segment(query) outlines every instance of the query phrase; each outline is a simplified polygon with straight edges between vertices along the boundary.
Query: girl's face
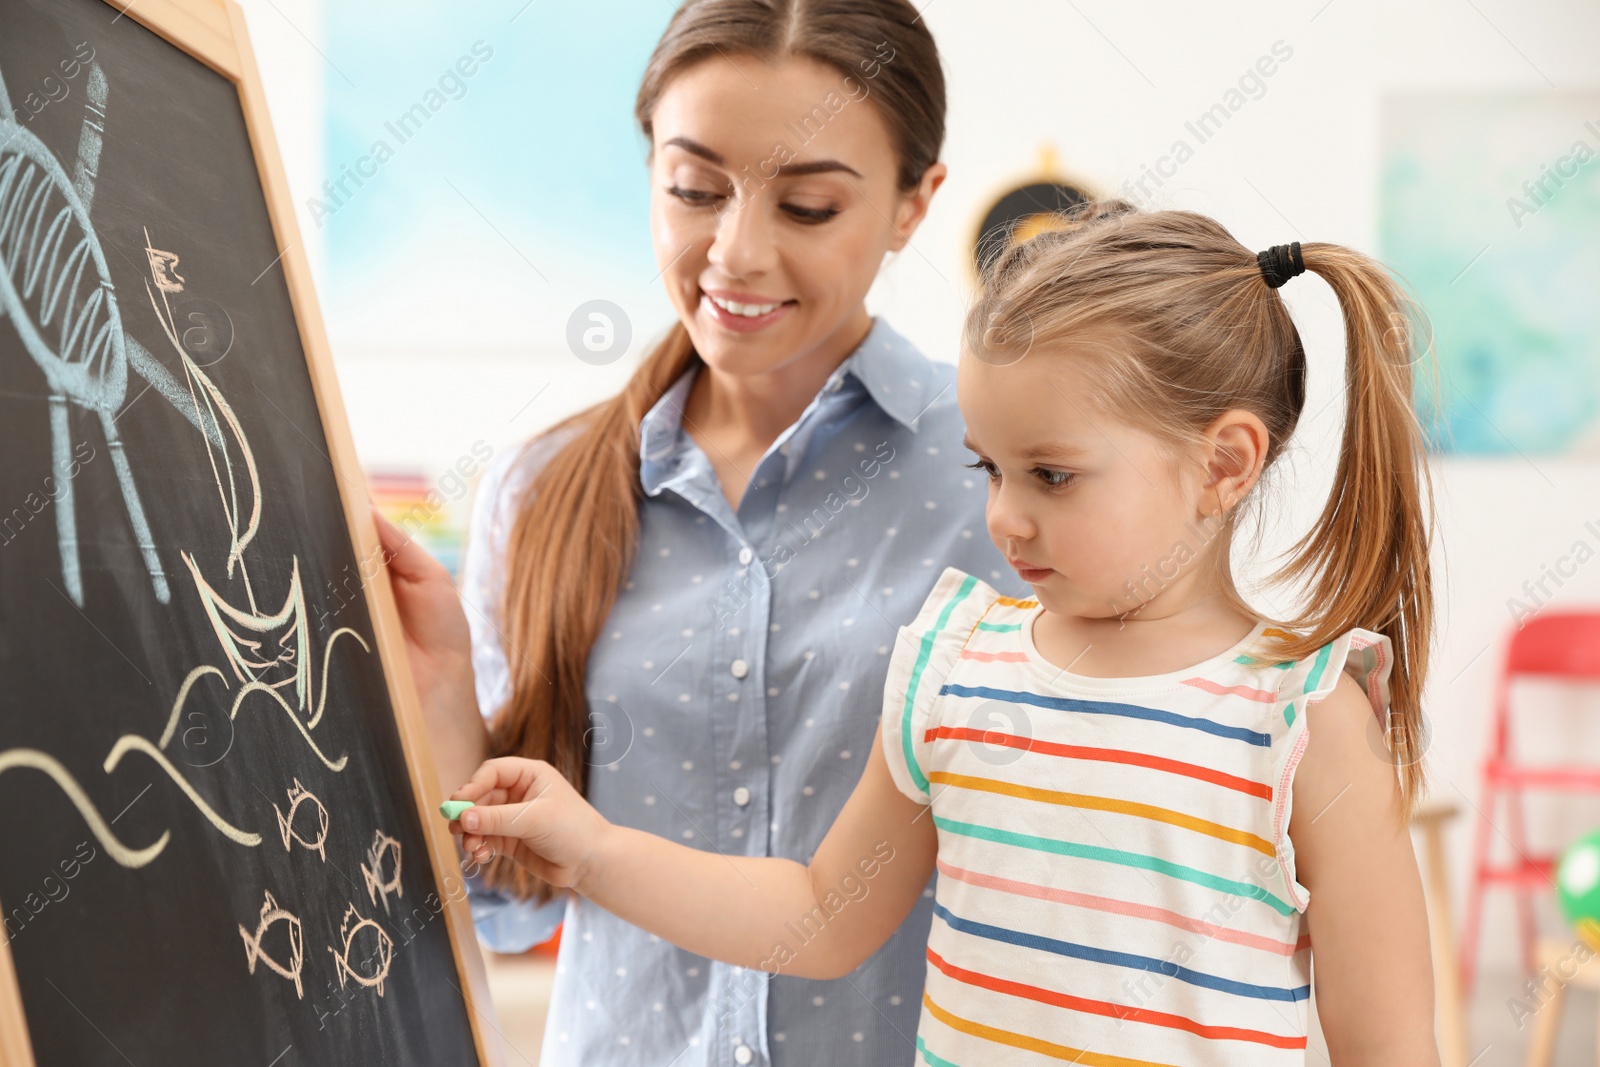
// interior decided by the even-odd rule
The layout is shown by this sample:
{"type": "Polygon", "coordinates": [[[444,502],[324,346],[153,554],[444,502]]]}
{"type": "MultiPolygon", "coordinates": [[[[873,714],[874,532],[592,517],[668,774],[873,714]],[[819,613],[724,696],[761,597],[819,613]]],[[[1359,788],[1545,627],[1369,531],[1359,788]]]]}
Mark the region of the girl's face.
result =
{"type": "Polygon", "coordinates": [[[860,340],[870,323],[863,301],[886,252],[904,247],[944,174],[937,164],[909,196],[897,188],[898,157],[871,95],[875,83],[802,58],[772,65],[746,57],[707,60],[678,75],[663,92],[653,114],[651,230],[664,284],[701,357],[715,370],[740,376],[763,374],[819,350],[836,357],[860,340]]]}
{"type": "Polygon", "coordinates": [[[1017,362],[1001,367],[964,354],[958,373],[958,398],[968,428],[967,442],[990,481],[986,518],[990,537],[1049,612],[1083,618],[1113,618],[1153,604],[1160,595],[1169,603],[1204,581],[1217,526],[1215,492],[1201,463],[1179,463],[1155,436],[1105,414],[1091,403],[1093,375],[1070,352],[1031,352],[1017,362]]]}

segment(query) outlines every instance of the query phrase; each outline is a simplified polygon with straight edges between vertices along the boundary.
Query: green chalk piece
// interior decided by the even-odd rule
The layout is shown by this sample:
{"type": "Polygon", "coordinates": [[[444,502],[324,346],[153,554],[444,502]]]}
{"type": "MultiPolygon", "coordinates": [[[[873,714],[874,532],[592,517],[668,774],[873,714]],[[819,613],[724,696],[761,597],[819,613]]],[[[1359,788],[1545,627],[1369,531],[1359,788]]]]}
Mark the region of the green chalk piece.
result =
{"type": "Polygon", "coordinates": [[[474,806],[473,802],[467,801],[446,800],[440,804],[439,808],[441,815],[450,820],[458,819],[465,810],[474,806]]]}

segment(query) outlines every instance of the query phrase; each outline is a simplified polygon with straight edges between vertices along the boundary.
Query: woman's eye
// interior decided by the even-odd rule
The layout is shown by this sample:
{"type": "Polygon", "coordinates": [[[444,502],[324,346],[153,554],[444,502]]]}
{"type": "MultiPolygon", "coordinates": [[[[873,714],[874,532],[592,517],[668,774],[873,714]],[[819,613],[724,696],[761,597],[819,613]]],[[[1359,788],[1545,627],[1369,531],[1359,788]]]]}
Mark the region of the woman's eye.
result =
{"type": "Polygon", "coordinates": [[[791,204],[783,204],[782,209],[797,221],[807,224],[818,224],[827,222],[839,214],[839,210],[835,208],[809,208],[791,204]]]}
{"type": "Polygon", "coordinates": [[[1034,468],[1033,473],[1050,488],[1058,488],[1070,483],[1075,476],[1072,472],[1061,471],[1044,468],[1034,468]]]}
{"type": "Polygon", "coordinates": [[[694,206],[712,206],[725,199],[725,195],[706,191],[686,188],[674,185],[667,188],[667,192],[687,204],[694,206]]]}
{"type": "Polygon", "coordinates": [[[965,465],[967,468],[981,471],[992,481],[997,480],[999,476],[997,468],[989,461],[981,459],[965,465]]]}

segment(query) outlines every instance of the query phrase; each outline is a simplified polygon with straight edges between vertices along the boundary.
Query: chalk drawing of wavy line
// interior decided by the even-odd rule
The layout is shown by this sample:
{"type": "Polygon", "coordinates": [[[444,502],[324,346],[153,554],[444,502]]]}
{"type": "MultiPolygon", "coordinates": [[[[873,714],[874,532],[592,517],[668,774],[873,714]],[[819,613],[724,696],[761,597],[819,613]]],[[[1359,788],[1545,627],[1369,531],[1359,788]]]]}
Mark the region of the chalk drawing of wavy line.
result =
{"type": "Polygon", "coordinates": [[[231,578],[238,563],[252,611],[256,610],[254,594],[242,554],[259,529],[262,507],[262,495],[258,469],[247,437],[233,409],[215,383],[197,365],[180,342],[168,295],[184,291],[185,281],[176,269],[179,258],[175,253],[154,248],[146,228],[146,254],[152,278],[144,284],[153,310],[184,369],[191,408],[198,425],[218,428],[216,435],[207,435],[207,451],[231,538],[225,573],[231,578]],[[248,480],[248,518],[242,518],[239,477],[235,470],[234,451],[248,480]],[[220,427],[225,420],[234,447],[230,449],[220,427]]]}
{"type": "Polygon", "coordinates": [[[253,976],[258,961],[280,976],[293,981],[299,999],[303,999],[301,972],[303,965],[303,946],[301,922],[298,917],[278,906],[270,891],[264,891],[264,898],[256,929],[253,934],[242,924],[237,927],[244,944],[249,973],[253,976]],[[281,963],[264,951],[261,942],[269,929],[280,922],[286,924],[289,941],[290,957],[287,964],[281,963]]]}
{"type": "Polygon", "coordinates": [[[329,662],[331,651],[338,638],[345,635],[352,637],[359,643],[364,651],[370,653],[370,645],[354,630],[346,626],[335,631],[329,637],[324,649],[321,686],[318,702],[315,710],[307,722],[307,727],[314,729],[322,717],[325,708],[329,675],[329,662]]]}
{"type": "Polygon", "coordinates": [[[170,832],[164,831],[154,843],[143,848],[131,848],[119,840],[71,773],[55,758],[39,750],[26,748],[14,748],[0,753],[0,774],[14,768],[32,768],[50,776],[78,809],[92,833],[109,855],[120,865],[132,869],[144,867],[162,853],[170,838],[170,832]]]}
{"type": "Polygon", "coordinates": [[[223,685],[227,686],[227,681],[221,670],[209,665],[202,665],[193,669],[185,678],[173,702],[167,723],[158,741],[158,747],[165,749],[169,743],[178,723],[181,711],[186,702],[191,689],[202,676],[215,675],[223,679],[223,685]]]}
{"type": "Polygon", "coordinates": [[[241,681],[258,682],[260,673],[292,664],[293,674],[269,684],[274,688],[294,682],[297,703],[302,710],[307,706],[310,664],[307,614],[299,572],[298,557],[294,559],[290,586],[281,609],[272,616],[239,609],[223,598],[202,575],[196,562],[186,550],[180,555],[190,571],[202,604],[235,675],[241,681]],[[275,632],[281,652],[271,658],[265,658],[261,651],[265,642],[246,634],[271,635],[275,632]]]}
{"type": "Polygon", "coordinates": [[[336,761],[332,760],[324,753],[311,736],[306,725],[280,693],[270,685],[260,682],[251,682],[242,688],[237,695],[230,713],[230,718],[236,719],[240,707],[251,694],[261,692],[271,697],[294,724],[307,744],[325,766],[336,772],[342,771],[348,760],[348,755],[341,755],[336,761]]]}
{"type": "Polygon", "coordinates": [[[81,608],[84,598],[79,554],[69,418],[69,402],[97,414],[122,493],[125,512],[159,602],[168,603],[171,594],[115,421],[127,393],[128,348],[103,248],[89,216],[96,182],[108,85],[98,64],[91,64],[86,85],[86,105],[77,158],[72,177],[41,139],[15,122],[4,83],[0,84],[0,240],[0,316],[9,316],[26,352],[47,378],[53,466],[59,482],[55,503],[58,546],[68,596],[81,608]]]}
{"type": "MultiPolygon", "coordinates": [[[[163,750],[170,744],[191,691],[201,678],[211,675],[218,676],[227,687],[227,676],[219,669],[210,665],[201,665],[196,667],[185,677],[171,706],[166,724],[157,744],[163,750]]],[[[371,650],[365,639],[353,629],[344,626],[332,634],[324,648],[320,694],[314,713],[307,721],[303,731],[315,728],[325,711],[331,654],[338,639],[343,636],[350,636],[369,654],[371,650]]],[[[230,712],[230,721],[236,718],[239,704],[246,692],[256,690],[248,688],[237,696],[230,712]]]]}
{"type": "Polygon", "coordinates": [[[127,734],[117,740],[103,762],[103,770],[109,775],[129,751],[145,754],[166,772],[201,813],[220,833],[237,843],[251,847],[258,846],[262,840],[260,835],[239,829],[220,816],[200,795],[158,748],[147,739],[139,735],[127,734]]]}

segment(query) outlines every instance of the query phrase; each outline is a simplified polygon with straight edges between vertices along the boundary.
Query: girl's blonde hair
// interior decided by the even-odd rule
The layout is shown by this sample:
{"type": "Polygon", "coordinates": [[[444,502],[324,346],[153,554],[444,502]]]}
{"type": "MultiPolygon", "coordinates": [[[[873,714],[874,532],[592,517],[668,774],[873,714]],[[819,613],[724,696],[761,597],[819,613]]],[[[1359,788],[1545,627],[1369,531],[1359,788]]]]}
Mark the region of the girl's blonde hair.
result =
{"type": "MultiPolygon", "coordinates": [[[[1010,248],[988,265],[984,290],[965,322],[966,353],[995,364],[1066,347],[1082,353],[1098,388],[1093,403],[1123,421],[1146,429],[1178,451],[1195,441],[1226,411],[1240,409],[1257,414],[1271,435],[1262,472],[1281,456],[1303,411],[1306,376],[1305,350],[1283,299],[1267,282],[1257,256],[1211,218],[1185,211],[1144,212],[1123,201],[1089,202],[1070,213],[1068,225],[1010,248]],[[1108,332],[1117,342],[1104,347],[1081,342],[1108,332]]],[[[1272,651],[1284,659],[1305,657],[1353,626],[1383,633],[1393,642],[1395,662],[1390,681],[1391,709],[1385,737],[1409,812],[1424,784],[1420,758],[1425,742],[1420,700],[1429,652],[1433,607],[1430,559],[1432,496],[1422,431],[1413,405],[1413,372],[1419,353],[1419,312],[1381,263],[1338,244],[1308,243],[1300,248],[1305,269],[1323,277],[1338,298],[1345,328],[1345,424],[1332,491],[1314,526],[1294,544],[1271,580],[1300,586],[1305,607],[1295,618],[1273,621],[1298,635],[1272,651]]],[[[1228,556],[1240,509],[1228,511],[1217,534],[1215,560],[1223,593],[1243,612],[1259,615],[1235,589],[1228,556]]]]}

